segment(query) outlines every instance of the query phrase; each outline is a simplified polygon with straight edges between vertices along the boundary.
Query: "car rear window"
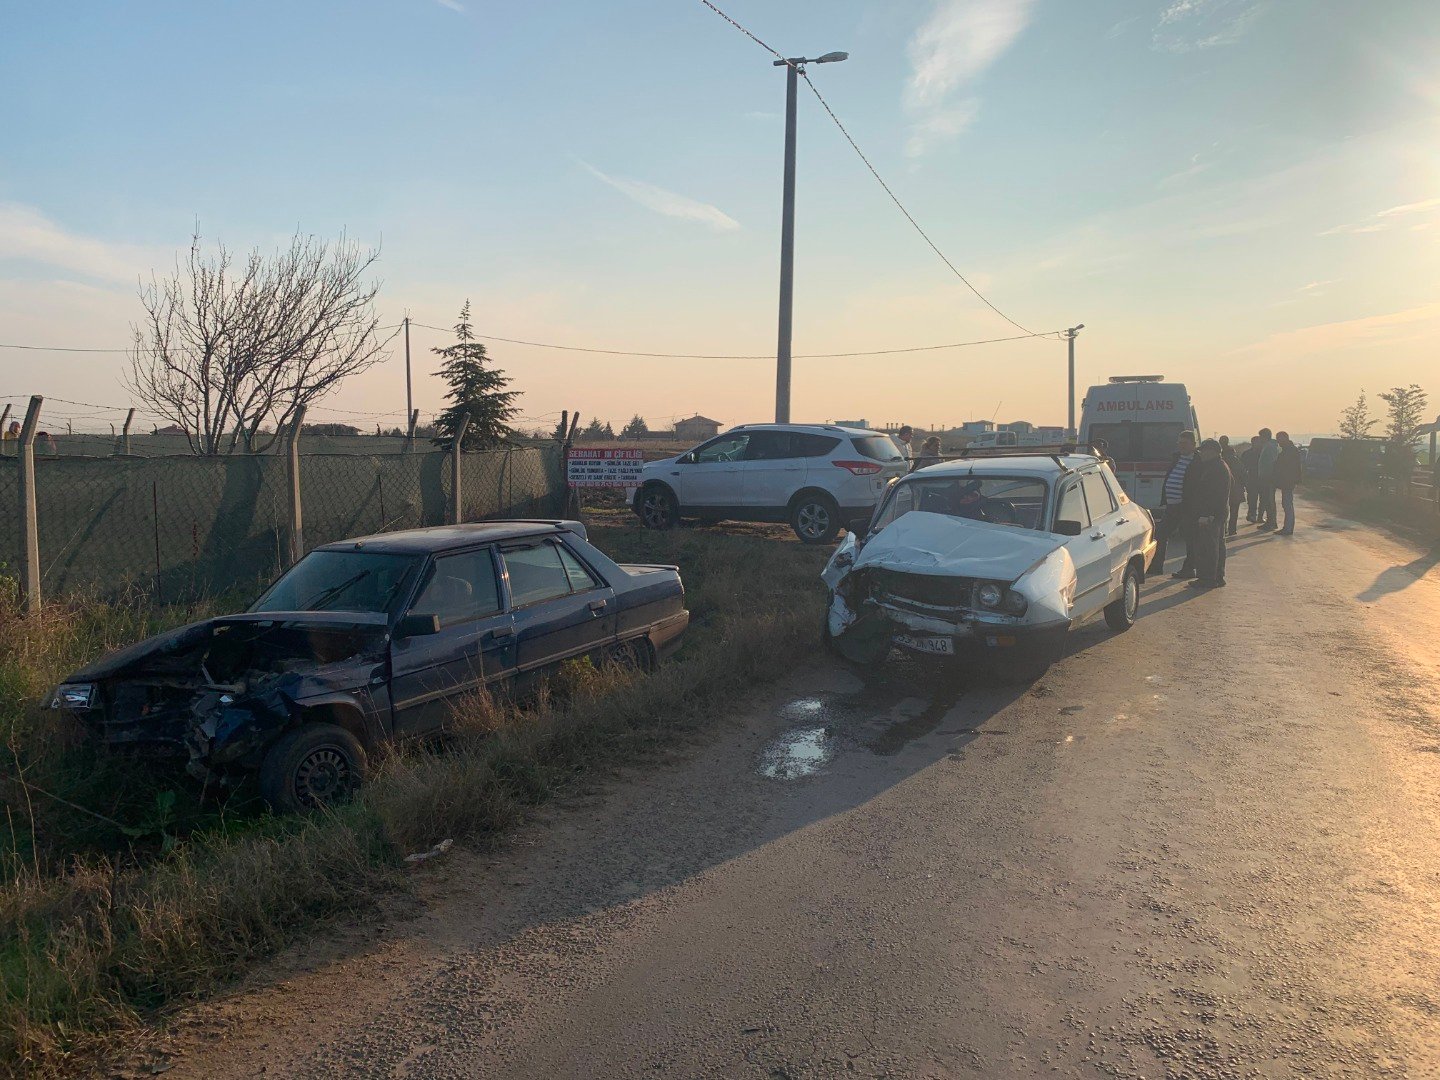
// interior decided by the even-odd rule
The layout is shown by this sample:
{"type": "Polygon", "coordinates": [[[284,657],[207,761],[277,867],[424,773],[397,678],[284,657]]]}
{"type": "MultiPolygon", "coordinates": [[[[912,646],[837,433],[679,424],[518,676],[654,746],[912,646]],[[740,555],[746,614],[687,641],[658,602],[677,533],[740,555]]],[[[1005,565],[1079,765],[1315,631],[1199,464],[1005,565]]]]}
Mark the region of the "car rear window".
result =
{"type": "Polygon", "coordinates": [[[880,435],[852,437],[852,442],[856,450],[862,455],[870,459],[880,461],[902,461],[903,457],[896,443],[887,436],[880,435]]]}

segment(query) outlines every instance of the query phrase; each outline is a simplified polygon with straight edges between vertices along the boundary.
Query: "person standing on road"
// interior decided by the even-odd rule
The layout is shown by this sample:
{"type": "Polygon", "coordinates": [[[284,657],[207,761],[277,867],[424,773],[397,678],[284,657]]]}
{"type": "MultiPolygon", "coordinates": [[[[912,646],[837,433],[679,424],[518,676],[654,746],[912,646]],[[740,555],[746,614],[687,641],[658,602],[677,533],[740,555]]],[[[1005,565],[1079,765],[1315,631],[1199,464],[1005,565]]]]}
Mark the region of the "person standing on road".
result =
{"type": "Polygon", "coordinates": [[[1259,514],[1260,504],[1258,472],[1261,438],[1258,434],[1252,437],[1250,446],[1240,455],[1239,463],[1246,489],[1247,522],[1253,524],[1260,520],[1259,514]]]}
{"type": "Polygon", "coordinates": [[[913,444],[914,440],[914,432],[913,427],[907,424],[900,427],[894,437],[901,450],[909,468],[913,471],[915,456],[913,444]]]}
{"type": "Polygon", "coordinates": [[[1164,571],[1169,538],[1178,534],[1187,541],[1185,559],[1180,570],[1172,575],[1175,579],[1195,577],[1193,544],[1189,538],[1191,515],[1185,501],[1188,481],[1187,475],[1195,458],[1196,437],[1193,431],[1181,431],[1177,441],[1177,452],[1166,475],[1162,490],[1162,505],[1164,512],[1155,529],[1156,550],[1148,572],[1152,577],[1164,571]]]}
{"type": "Polygon", "coordinates": [[[941,462],[941,445],[939,436],[930,436],[923,441],[920,453],[916,460],[912,471],[916,471],[941,462]]]}
{"type": "Polygon", "coordinates": [[[1191,543],[1194,553],[1196,578],[1190,585],[1194,588],[1212,588],[1225,586],[1226,549],[1224,531],[1231,504],[1231,494],[1234,481],[1223,459],[1221,444],[1213,439],[1207,439],[1200,444],[1197,460],[1191,466],[1187,477],[1188,505],[1193,516],[1191,543]]]}
{"type": "Polygon", "coordinates": [[[1222,435],[1219,439],[1221,450],[1221,457],[1230,473],[1232,480],[1227,532],[1227,537],[1232,538],[1237,535],[1238,517],[1239,507],[1245,499],[1245,484],[1239,458],[1231,446],[1228,437],[1222,435]]]}
{"type": "Polygon", "coordinates": [[[1303,481],[1303,462],[1299,449],[1291,440],[1287,432],[1281,431],[1276,435],[1279,451],[1274,468],[1274,482],[1280,493],[1283,512],[1283,524],[1276,535],[1291,536],[1294,532],[1294,489],[1303,481]]]}
{"type": "Polygon", "coordinates": [[[1276,529],[1276,487],[1274,479],[1274,468],[1279,455],[1279,447],[1273,439],[1271,429],[1263,427],[1259,433],[1259,452],[1255,477],[1260,489],[1260,531],[1270,531],[1276,529]]]}

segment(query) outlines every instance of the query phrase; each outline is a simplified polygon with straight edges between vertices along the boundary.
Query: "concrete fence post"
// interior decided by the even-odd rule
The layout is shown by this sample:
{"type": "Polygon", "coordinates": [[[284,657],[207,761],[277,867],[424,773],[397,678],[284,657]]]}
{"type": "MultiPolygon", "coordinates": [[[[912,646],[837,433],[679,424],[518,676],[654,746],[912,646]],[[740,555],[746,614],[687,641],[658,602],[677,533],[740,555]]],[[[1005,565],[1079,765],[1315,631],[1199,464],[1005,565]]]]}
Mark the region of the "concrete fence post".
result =
{"type": "Polygon", "coordinates": [[[452,495],[451,524],[460,524],[463,520],[462,463],[462,445],[472,417],[468,412],[461,416],[451,449],[452,467],[452,495]]]}
{"type": "Polygon", "coordinates": [[[132,406],[128,411],[122,430],[121,443],[122,453],[128,457],[131,453],[131,447],[130,434],[136,411],[132,406]]]}
{"type": "Polygon", "coordinates": [[[38,518],[34,450],[43,397],[37,395],[31,397],[17,445],[21,534],[20,578],[24,611],[37,613],[41,607],[41,578],[38,539],[38,518]]]}
{"type": "MultiPolygon", "coordinates": [[[[5,430],[13,407],[8,403],[4,405],[3,412],[0,412],[0,433],[5,430]]],[[[4,455],[5,451],[4,449],[9,440],[0,439],[0,456],[4,455]]]]}
{"type": "Polygon", "coordinates": [[[302,497],[301,488],[299,446],[302,425],[304,421],[306,410],[304,405],[297,407],[287,440],[287,472],[290,508],[290,565],[295,565],[304,555],[302,497]]]}
{"type": "Polygon", "coordinates": [[[415,439],[416,428],[418,424],[419,413],[419,409],[413,409],[409,416],[405,448],[405,452],[413,452],[415,439]]]}

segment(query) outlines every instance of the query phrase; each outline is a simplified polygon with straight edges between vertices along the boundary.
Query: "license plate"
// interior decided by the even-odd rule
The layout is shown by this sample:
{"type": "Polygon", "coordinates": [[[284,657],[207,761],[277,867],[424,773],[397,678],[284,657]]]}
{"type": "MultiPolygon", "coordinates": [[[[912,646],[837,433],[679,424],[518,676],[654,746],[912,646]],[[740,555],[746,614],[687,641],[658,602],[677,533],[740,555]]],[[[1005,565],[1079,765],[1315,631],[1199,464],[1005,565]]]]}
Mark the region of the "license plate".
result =
{"type": "Polygon", "coordinates": [[[954,655],[954,643],[952,638],[941,636],[930,636],[896,635],[893,640],[898,645],[919,652],[937,655],[954,655]]]}

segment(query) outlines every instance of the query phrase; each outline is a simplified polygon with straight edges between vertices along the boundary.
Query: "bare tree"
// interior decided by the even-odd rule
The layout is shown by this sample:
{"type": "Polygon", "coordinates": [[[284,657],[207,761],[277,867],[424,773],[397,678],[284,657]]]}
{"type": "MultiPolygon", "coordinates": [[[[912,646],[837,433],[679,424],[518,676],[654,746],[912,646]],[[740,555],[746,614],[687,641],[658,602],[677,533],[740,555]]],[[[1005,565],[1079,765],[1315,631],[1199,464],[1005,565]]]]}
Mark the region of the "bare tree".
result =
{"type": "Polygon", "coordinates": [[[257,248],[238,266],[222,243],[212,256],[203,252],[198,234],[193,238],[188,257],[167,280],[153,279],[139,294],[146,313],[142,324],[135,327],[127,387],[158,413],[185,430],[193,452],[205,455],[264,450],[300,407],[318,402],[348,376],[364,370],[379,360],[386,343],[380,339],[373,303],[379,285],[363,281],[379,254],[363,250],[343,237],[334,245],[297,233],[287,249],[265,257],[257,248]]]}

